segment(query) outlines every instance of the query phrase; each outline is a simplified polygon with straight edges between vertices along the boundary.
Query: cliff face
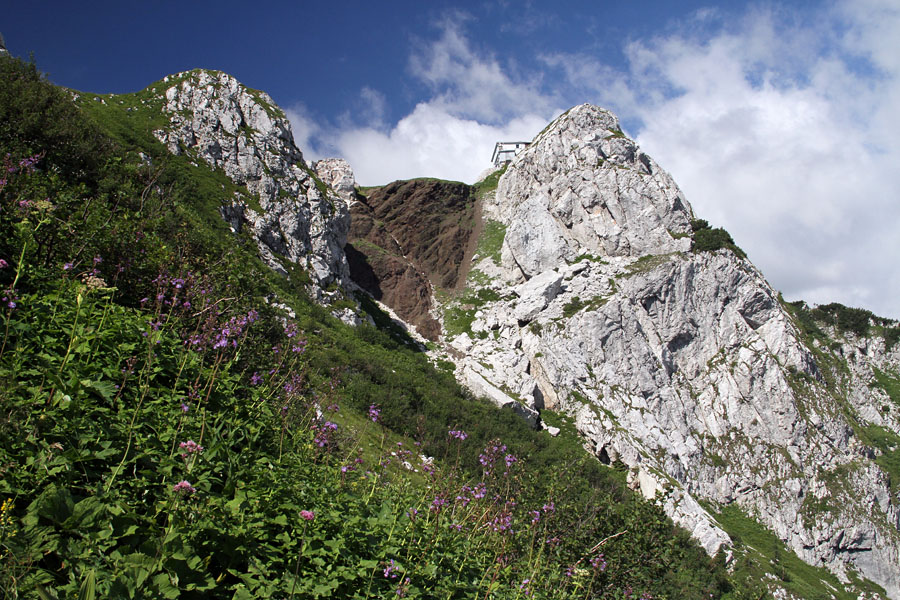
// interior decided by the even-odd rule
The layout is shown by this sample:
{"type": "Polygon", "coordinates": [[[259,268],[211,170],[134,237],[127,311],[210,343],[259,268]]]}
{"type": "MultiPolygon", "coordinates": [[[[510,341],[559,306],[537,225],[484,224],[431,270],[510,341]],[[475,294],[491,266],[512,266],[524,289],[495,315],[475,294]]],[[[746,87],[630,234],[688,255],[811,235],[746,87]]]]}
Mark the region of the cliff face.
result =
{"type": "Polygon", "coordinates": [[[376,298],[389,306],[421,335],[429,340],[437,340],[441,330],[434,313],[433,295],[435,290],[454,290],[464,276],[463,268],[470,254],[476,220],[475,198],[471,187],[461,183],[432,180],[397,181],[371,191],[351,204],[351,227],[346,251],[352,280],[376,298]]]}
{"type": "Polygon", "coordinates": [[[884,586],[894,598],[900,595],[898,499],[866,438],[872,427],[898,433],[897,410],[884,411],[884,394],[872,388],[874,368],[896,374],[898,351],[887,352],[883,338],[857,339],[832,347],[808,347],[777,294],[753,265],[729,250],[691,253],[690,206],[669,176],[622,134],[613,115],[588,105],[576,107],[555,121],[507,168],[492,199],[485,202],[484,215],[506,230],[500,258],[476,257],[469,286],[491,292],[473,314],[470,329],[446,340],[459,357],[457,376],[475,390],[526,413],[547,408],[570,414],[591,448],[605,462],[620,461],[628,466],[632,483],[650,498],[660,492],[668,512],[712,552],[731,543],[716,519],[717,511],[733,503],[771,529],[808,563],[826,566],[844,577],[852,569],[884,586]]]}
{"type": "Polygon", "coordinates": [[[285,116],[265,94],[246,89],[226,74],[197,71],[166,78],[164,110],[170,123],[154,133],[173,153],[184,153],[224,172],[247,191],[227,200],[221,214],[236,229],[248,226],[267,264],[281,271],[285,260],[300,264],[312,274],[312,294],[325,301],[336,285],[362,287],[429,338],[442,342],[438,353],[456,361],[458,378],[475,392],[512,407],[536,425],[545,409],[567,414],[601,461],[624,464],[634,487],[648,497],[658,497],[673,518],[688,529],[710,553],[731,546],[718,513],[733,506],[768,527],[808,563],[826,566],[846,580],[858,572],[900,599],[900,499],[888,476],[900,439],[900,401],[886,392],[899,389],[900,350],[878,335],[866,337],[833,330],[812,338],[751,263],[727,249],[693,253],[692,209],[670,176],[621,132],[614,115],[590,105],[577,106],[551,124],[511,164],[480,207],[470,186],[426,180],[394,183],[360,196],[347,163],[327,159],[309,167],[293,142],[285,116]]]}
{"type": "Polygon", "coordinates": [[[237,194],[223,206],[222,215],[236,231],[247,226],[257,242],[262,258],[275,270],[284,271],[284,260],[304,266],[314,282],[310,290],[320,301],[327,296],[326,289],[332,284],[342,284],[350,278],[343,250],[350,222],[347,204],[317,177],[294,144],[288,120],[267,94],[246,88],[230,75],[214,71],[194,70],[165,78],[163,111],[170,123],[153,133],[174,154],[186,154],[222,171],[235,183],[246,188],[248,195],[237,194]]]}

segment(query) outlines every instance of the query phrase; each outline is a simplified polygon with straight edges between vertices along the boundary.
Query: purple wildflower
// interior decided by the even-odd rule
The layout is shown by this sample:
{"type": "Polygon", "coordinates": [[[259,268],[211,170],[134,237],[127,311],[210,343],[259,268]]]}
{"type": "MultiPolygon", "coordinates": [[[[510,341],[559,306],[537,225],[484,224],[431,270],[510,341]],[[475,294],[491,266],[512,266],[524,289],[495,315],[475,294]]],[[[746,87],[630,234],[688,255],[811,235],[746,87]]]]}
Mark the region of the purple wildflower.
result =
{"type": "Polygon", "coordinates": [[[192,454],[197,454],[203,451],[204,448],[192,440],[187,440],[189,441],[179,443],[179,447],[182,451],[181,455],[183,459],[192,454]]]}
{"type": "Polygon", "coordinates": [[[8,264],[6,260],[2,259],[0,259],[0,269],[4,269],[8,267],[8,264]]]}
{"type": "Polygon", "coordinates": [[[483,482],[476,485],[473,492],[473,498],[477,499],[481,499],[485,497],[486,493],[486,486],[483,482]]]}
{"type": "Polygon", "coordinates": [[[173,486],[173,492],[180,493],[186,496],[196,493],[196,489],[186,480],[181,481],[173,486]]]}
{"type": "Polygon", "coordinates": [[[591,559],[590,562],[593,568],[598,571],[603,572],[607,569],[607,564],[603,554],[599,554],[598,556],[591,559]]]}
{"type": "Polygon", "coordinates": [[[368,415],[372,422],[377,423],[380,416],[380,409],[373,404],[369,406],[368,415]]]}
{"type": "Polygon", "coordinates": [[[463,442],[468,436],[466,432],[461,430],[450,430],[448,433],[450,437],[455,438],[463,442]]]}
{"type": "Polygon", "coordinates": [[[300,514],[301,518],[302,518],[307,521],[312,521],[315,517],[314,513],[312,511],[306,510],[301,510],[299,514],[300,514]]]}
{"type": "Polygon", "coordinates": [[[389,564],[384,568],[383,572],[384,578],[395,579],[399,576],[396,573],[396,565],[394,559],[391,559],[389,564]]]}
{"type": "Polygon", "coordinates": [[[447,499],[440,495],[435,497],[431,504],[431,512],[440,512],[447,503],[447,499]]]}

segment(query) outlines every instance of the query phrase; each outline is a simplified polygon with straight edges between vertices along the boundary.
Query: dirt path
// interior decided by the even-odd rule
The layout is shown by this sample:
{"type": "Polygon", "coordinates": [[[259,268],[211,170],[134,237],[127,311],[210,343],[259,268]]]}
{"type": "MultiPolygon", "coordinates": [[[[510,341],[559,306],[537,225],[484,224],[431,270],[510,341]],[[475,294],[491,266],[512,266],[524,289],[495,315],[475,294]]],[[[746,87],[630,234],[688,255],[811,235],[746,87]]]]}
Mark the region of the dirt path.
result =
{"type": "Polygon", "coordinates": [[[457,280],[453,289],[455,293],[464,289],[466,280],[469,272],[472,266],[472,259],[477,249],[479,240],[482,234],[484,228],[484,224],[482,216],[482,209],[483,201],[481,197],[476,197],[473,216],[474,222],[473,228],[470,234],[468,241],[459,270],[457,280]]]}

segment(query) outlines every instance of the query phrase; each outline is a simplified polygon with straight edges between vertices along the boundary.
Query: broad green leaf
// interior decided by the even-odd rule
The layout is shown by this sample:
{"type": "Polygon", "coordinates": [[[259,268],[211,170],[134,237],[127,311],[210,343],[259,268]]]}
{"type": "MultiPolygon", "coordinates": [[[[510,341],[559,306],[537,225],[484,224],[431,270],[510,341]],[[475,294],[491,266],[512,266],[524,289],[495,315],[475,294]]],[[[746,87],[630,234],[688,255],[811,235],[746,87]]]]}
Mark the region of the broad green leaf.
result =
{"type": "Polygon", "coordinates": [[[95,580],[96,574],[95,569],[91,568],[86,574],[81,584],[79,591],[79,600],[94,600],[96,592],[96,584],[95,580]]]}
{"type": "Polygon", "coordinates": [[[152,581],[157,591],[165,598],[176,598],[180,595],[180,591],[176,586],[172,584],[170,577],[167,573],[160,573],[153,577],[152,581]]]}

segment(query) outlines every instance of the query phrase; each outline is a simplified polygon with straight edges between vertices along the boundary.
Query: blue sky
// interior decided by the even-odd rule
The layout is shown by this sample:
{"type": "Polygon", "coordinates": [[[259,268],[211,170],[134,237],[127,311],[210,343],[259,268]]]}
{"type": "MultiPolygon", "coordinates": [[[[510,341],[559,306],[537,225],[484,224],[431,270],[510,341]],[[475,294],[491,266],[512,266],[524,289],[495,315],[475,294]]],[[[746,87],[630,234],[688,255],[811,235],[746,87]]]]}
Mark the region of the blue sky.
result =
{"type": "Polygon", "coordinates": [[[617,112],[626,131],[678,181],[698,215],[727,229],[786,298],[862,306],[886,316],[900,317],[900,132],[900,0],[795,1],[778,3],[564,1],[408,2],[142,2],[19,2],[3,9],[0,28],[13,55],[30,53],[54,82],[84,91],[133,92],[168,74],[195,67],[222,69],[249,86],[265,90],[289,113],[298,145],[309,159],[337,155],[348,158],[361,184],[377,184],[400,178],[433,176],[472,182],[487,165],[494,140],[531,138],[552,118],[572,105],[590,101],[617,112]]]}

